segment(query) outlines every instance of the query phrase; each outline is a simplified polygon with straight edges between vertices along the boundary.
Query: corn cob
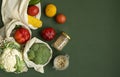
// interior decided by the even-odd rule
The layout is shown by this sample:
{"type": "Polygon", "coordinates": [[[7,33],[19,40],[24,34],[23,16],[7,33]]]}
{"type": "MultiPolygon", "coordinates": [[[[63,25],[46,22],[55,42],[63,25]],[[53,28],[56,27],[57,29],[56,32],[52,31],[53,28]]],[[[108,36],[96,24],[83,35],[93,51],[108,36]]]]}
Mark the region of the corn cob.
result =
{"type": "Polygon", "coordinates": [[[42,27],[42,21],[32,16],[28,15],[28,23],[32,25],[34,27],[38,28],[42,27]]]}

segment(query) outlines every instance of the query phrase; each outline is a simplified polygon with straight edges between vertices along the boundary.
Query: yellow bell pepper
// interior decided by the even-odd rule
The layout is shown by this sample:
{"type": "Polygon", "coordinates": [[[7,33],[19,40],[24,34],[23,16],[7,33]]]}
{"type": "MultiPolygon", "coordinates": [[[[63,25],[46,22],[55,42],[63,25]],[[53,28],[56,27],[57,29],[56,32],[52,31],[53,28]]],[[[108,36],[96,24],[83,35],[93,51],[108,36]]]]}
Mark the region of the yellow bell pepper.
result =
{"type": "Polygon", "coordinates": [[[32,25],[34,27],[38,28],[42,27],[42,21],[32,16],[28,15],[28,23],[32,25]]]}

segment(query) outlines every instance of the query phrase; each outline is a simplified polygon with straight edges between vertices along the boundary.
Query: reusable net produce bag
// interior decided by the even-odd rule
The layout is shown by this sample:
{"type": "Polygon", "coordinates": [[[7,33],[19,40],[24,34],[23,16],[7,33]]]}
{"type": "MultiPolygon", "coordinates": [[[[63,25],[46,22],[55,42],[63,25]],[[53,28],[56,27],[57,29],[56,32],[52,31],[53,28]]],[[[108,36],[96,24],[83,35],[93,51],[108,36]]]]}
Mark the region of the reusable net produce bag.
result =
{"type": "MultiPolygon", "coordinates": [[[[24,53],[23,52],[24,59],[28,67],[33,68],[37,71],[43,73],[44,73],[44,66],[46,66],[50,61],[52,57],[52,50],[48,44],[40,40],[35,37],[33,38],[30,40],[29,40],[25,46],[24,53]],[[34,62],[30,60],[29,60],[28,56],[28,52],[31,52],[29,51],[32,45],[36,43],[42,43],[46,45],[49,49],[50,50],[49,53],[50,51],[50,56],[48,60],[45,64],[37,64],[34,62]]],[[[37,50],[39,50],[38,48],[37,50]]]]}
{"type": "Polygon", "coordinates": [[[10,23],[6,24],[5,31],[6,35],[5,33],[6,37],[6,38],[13,37],[12,34],[13,36],[13,32],[16,27],[16,26],[20,25],[21,27],[26,28],[29,32],[31,37],[31,30],[27,27],[29,26],[27,26],[21,22],[17,20],[12,20],[10,23]]]}
{"type": "MultiPolygon", "coordinates": [[[[30,27],[32,29],[38,29],[32,26],[30,25],[32,24],[28,24],[28,19],[27,10],[30,0],[2,0],[2,6],[1,10],[2,18],[4,25],[8,24],[9,23],[14,19],[18,20],[30,27]]],[[[35,17],[39,19],[40,19],[41,13],[41,4],[40,3],[36,5],[37,7],[38,5],[39,10],[39,14],[35,17]]]]}

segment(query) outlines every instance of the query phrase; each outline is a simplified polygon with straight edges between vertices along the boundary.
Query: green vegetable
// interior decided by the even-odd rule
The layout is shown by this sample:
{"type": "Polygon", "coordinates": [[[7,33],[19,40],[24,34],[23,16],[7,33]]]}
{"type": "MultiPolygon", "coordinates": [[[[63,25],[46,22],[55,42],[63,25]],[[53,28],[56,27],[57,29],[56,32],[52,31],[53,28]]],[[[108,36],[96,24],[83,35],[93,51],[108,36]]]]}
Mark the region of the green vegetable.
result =
{"type": "Polygon", "coordinates": [[[0,47],[1,50],[2,48],[5,49],[5,48],[18,49],[19,50],[20,49],[20,45],[18,43],[10,41],[4,41],[4,42],[0,47]]]}
{"type": "Polygon", "coordinates": [[[16,66],[15,64],[16,71],[17,73],[22,72],[23,68],[24,70],[25,64],[23,60],[20,60],[19,56],[16,55],[16,66]]]}
{"type": "Polygon", "coordinates": [[[29,59],[37,64],[45,64],[49,59],[51,55],[50,50],[45,44],[41,43],[37,43],[33,44],[28,53],[28,55],[29,59]]]}
{"type": "Polygon", "coordinates": [[[22,54],[19,52],[21,49],[20,45],[17,43],[13,41],[5,41],[7,40],[3,41],[0,47],[0,69],[3,69],[7,72],[15,72],[13,71],[18,72],[16,73],[23,72],[25,69],[25,65],[24,61],[19,58],[21,57],[22,59],[22,54]],[[12,58],[17,58],[15,59],[17,60],[14,59],[12,58]],[[16,61],[16,63],[14,62],[16,61]]]}
{"type": "Polygon", "coordinates": [[[4,69],[4,67],[1,63],[0,65],[0,69],[4,69]]]}
{"type": "Polygon", "coordinates": [[[6,42],[5,44],[6,46],[4,47],[8,47],[8,48],[20,50],[20,45],[18,43],[14,42],[6,42]]]}
{"type": "Polygon", "coordinates": [[[7,48],[15,49],[20,50],[20,45],[18,43],[9,41],[4,41],[3,44],[0,45],[0,54],[2,54],[4,49],[7,48]]]}
{"type": "Polygon", "coordinates": [[[33,60],[35,58],[35,54],[33,50],[30,50],[28,56],[30,60],[33,60]]]}
{"type": "Polygon", "coordinates": [[[4,48],[0,47],[0,56],[3,52],[3,49],[4,48]]]}
{"type": "Polygon", "coordinates": [[[18,29],[22,27],[21,25],[16,25],[14,29],[14,30],[18,29]]]}
{"type": "Polygon", "coordinates": [[[30,0],[29,5],[33,5],[37,4],[42,0],[30,0]]]}

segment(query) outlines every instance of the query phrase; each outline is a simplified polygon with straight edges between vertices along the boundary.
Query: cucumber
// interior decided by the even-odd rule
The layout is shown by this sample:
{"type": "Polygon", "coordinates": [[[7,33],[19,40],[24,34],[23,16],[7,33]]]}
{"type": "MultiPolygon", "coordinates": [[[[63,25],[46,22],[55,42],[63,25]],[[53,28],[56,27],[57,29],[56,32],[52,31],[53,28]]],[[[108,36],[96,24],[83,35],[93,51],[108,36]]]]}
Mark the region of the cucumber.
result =
{"type": "Polygon", "coordinates": [[[37,4],[42,0],[30,0],[29,5],[33,5],[37,4]]]}

